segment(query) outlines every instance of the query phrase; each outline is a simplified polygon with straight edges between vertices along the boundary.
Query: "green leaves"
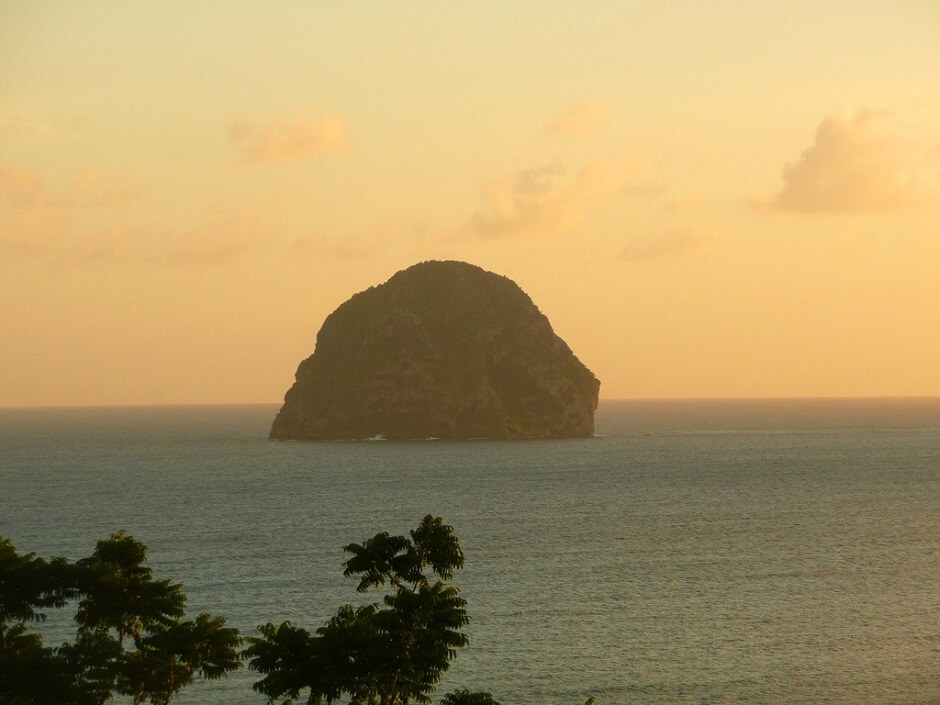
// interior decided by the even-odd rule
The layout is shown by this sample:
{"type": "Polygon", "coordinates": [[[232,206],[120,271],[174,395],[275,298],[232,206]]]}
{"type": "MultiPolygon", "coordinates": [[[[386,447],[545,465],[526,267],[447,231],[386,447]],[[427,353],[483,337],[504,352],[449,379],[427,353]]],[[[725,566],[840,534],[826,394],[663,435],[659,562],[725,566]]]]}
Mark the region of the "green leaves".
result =
{"type": "Polygon", "coordinates": [[[372,587],[379,587],[385,584],[386,578],[393,586],[417,582],[422,578],[419,559],[410,542],[403,536],[391,537],[386,531],[377,535],[361,544],[350,544],[344,547],[345,552],[353,553],[353,557],[345,562],[344,576],[362,575],[356,592],[363,592],[372,587]]]}
{"type": "Polygon", "coordinates": [[[213,617],[207,613],[200,613],[194,623],[190,621],[177,624],[163,634],[154,635],[153,642],[156,647],[174,654],[186,665],[190,672],[198,672],[202,677],[212,680],[224,677],[227,673],[240,667],[238,652],[242,641],[236,629],[225,627],[225,617],[213,617]]]}
{"type": "Polygon", "coordinates": [[[255,690],[269,697],[272,703],[277,697],[296,698],[308,683],[307,671],[309,671],[311,635],[305,630],[296,628],[289,622],[283,622],[278,628],[269,623],[258,628],[263,637],[248,637],[249,646],[242,655],[250,659],[249,668],[267,675],[252,686],[255,690]]]}
{"type": "Polygon", "coordinates": [[[432,584],[421,584],[415,592],[401,589],[383,599],[389,609],[378,611],[375,617],[377,629],[386,638],[388,663],[387,669],[396,673],[397,679],[395,683],[400,699],[387,701],[405,703],[410,701],[429,702],[428,695],[447,669],[457,650],[468,643],[468,638],[461,630],[469,621],[465,608],[466,603],[455,587],[438,582],[432,584]]]}
{"type": "Polygon", "coordinates": [[[92,556],[77,562],[76,566],[84,571],[81,588],[86,597],[79,603],[76,619],[82,630],[101,628],[116,630],[120,642],[126,635],[138,639],[143,632],[169,628],[184,614],[185,597],[181,591],[182,585],[153,580],[151,568],[140,565],[146,557],[146,546],[119,531],[107,540],[98,542],[92,556]]]}
{"type": "Polygon", "coordinates": [[[9,541],[0,539],[0,705],[15,702],[19,704],[72,703],[76,705],[97,705],[110,699],[115,692],[131,696],[135,705],[149,701],[154,705],[168,705],[176,693],[197,675],[210,679],[219,678],[240,667],[239,652],[242,640],[236,629],[226,628],[224,618],[201,613],[195,621],[183,621],[185,598],[180,585],[166,580],[154,580],[151,569],[143,565],[147,547],[121,531],[98,543],[93,554],[72,564],[60,558],[47,562],[30,554],[20,557],[9,541]],[[76,612],[76,639],[57,648],[44,647],[40,635],[28,632],[26,624],[45,617],[38,609],[65,606],[71,598],[81,598],[76,612]]]}
{"type": "MultiPolygon", "coordinates": [[[[240,654],[243,638],[220,617],[202,613],[195,620],[183,621],[185,598],[180,584],[155,579],[145,564],[146,546],[120,531],[98,543],[92,555],[71,564],[60,557],[47,561],[32,554],[19,555],[9,540],[0,537],[0,705],[101,705],[117,694],[129,696],[134,704],[168,705],[177,693],[196,678],[217,679],[241,667],[240,656],[250,659],[249,667],[264,676],[252,686],[270,700],[290,705],[306,691],[307,704],[390,705],[425,704],[460,649],[468,644],[466,603],[457,588],[447,582],[465,561],[452,527],[429,515],[406,537],[380,533],[360,544],[350,544],[343,549],[352,556],[344,563],[345,576],[359,576],[358,592],[389,586],[378,603],[356,606],[347,604],[313,633],[288,623],[259,626],[260,636],[247,639],[248,647],[240,654]],[[44,610],[63,606],[78,598],[76,640],[56,648],[44,647],[40,635],[29,631],[29,623],[45,618],[44,610]]],[[[490,693],[461,690],[445,694],[441,705],[499,705],[490,693]]]]}
{"type": "Polygon", "coordinates": [[[460,648],[469,642],[462,630],[469,621],[465,608],[466,604],[457,588],[444,582],[463,566],[463,555],[452,527],[429,515],[406,537],[380,533],[360,544],[348,544],[343,550],[353,555],[344,563],[344,576],[360,576],[357,592],[389,585],[393,591],[383,596],[382,605],[345,606],[313,635],[286,622],[278,627],[269,624],[259,628],[263,636],[253,639],[245,654],[250,659],[249,667],[265,676],[253,685],[256,690],[268,696],[271,703],[282,697],[288,703],[307,689],[307,703],[332,703],[345,696],[351,705],[404,705],[411,702],[427,703],[434,688],[460,648]],[[441,578],[432,583],[425,570],[441,578]]]}
{"type": "Polygon", "coordinates": [[[463,567],[464,558],[457,539],[453,534],[453,527],[445,524],[442,519],[427,515],[416,529],[410,532],[411,539],[401,536],[391,536],[386,532],[380,533],[361,544],[350,544],[344,547],[345,551],[354,555],[344,563],[344,576],[363,575],[356,592],[363,592],[369,588],[384,586],[386,579],[394,587],[411,584],[413,590],[420,584],[428,582],[422,570],[429,567],[443,580],[451,579],[455,570],[463,567]]]}
{"type": "Polygon", "coordinates": [[[48,562],[31,553],[21,556],[8,539],[0,537],[0,634],[8,621],[28,622],[45,620],[45,614],[39,609],[63,606],[69,597],[75,594],[73,569],[64,559],[56,558],[48,562]]]}
{"type": "Polygon", "coordinates": [[[422,566],[430,566],[435,573],[445,580],[450,579],[454,570],[462,568],[464,564],[464,557],[457,538],[453,533],[453,527],[443,523],[442,519],[427,514],[417,529],[411,531],[414,549],[422,566]]]}
{"type": "Polygon", "coordinates": [[[494,700],[491,693],[487,692],[472,692],[465,689],[458,691],[454,691],[445,695],[441,702],[441,705],[501,705],[498,701],[494,700]]]}

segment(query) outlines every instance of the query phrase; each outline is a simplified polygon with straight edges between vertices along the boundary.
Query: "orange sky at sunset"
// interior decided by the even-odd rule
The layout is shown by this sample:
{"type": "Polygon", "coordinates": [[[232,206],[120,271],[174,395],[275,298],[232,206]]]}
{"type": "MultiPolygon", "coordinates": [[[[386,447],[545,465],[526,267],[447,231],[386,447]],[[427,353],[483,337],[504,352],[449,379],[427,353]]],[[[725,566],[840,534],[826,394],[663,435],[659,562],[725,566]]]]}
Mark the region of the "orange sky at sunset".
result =
{"type": "Polygon", "coordinates": [[[6,0],[0,14],[0,406],[280,402],[325,317],[349,296],[422,259],[461,259],[511,277],[528,293],[583,362],[602,380],[601,397],[940,396],[940,4],[931,0],[896,2],[671,2],[151,3],[6,0]]]}

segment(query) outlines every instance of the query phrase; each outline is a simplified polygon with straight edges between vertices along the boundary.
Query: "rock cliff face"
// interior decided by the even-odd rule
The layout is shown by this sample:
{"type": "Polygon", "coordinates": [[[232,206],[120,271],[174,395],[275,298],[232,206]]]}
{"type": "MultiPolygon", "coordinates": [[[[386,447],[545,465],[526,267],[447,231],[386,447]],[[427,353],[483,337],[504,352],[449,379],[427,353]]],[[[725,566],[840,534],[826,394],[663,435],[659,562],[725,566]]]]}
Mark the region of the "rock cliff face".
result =
{"type": "Polygon", "coordinates": [[[358,293],[328,316],[318,334],[315,353],[301,362],[270,432],[270,438],[313,440],[383,438],[392,439],[546,438],[592,436],[600,383],[553,331],[549,322],[517,284],[507,278],[463,262],[428,261],[399,272],[383,284],[358,293]]]}

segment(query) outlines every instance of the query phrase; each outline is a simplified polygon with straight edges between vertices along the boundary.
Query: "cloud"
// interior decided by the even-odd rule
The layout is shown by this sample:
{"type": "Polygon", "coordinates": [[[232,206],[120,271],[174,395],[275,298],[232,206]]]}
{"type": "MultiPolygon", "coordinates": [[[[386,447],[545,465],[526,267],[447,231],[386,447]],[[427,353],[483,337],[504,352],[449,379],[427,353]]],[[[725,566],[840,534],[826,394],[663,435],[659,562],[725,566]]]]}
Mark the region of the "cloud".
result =
{"type": "Polygon", "coordinates": [[[471,227],[480,237],[493,238],[532,232],[565,231],[581,223],[591,211],[615,198],[618,194],[645,195],[643,184],[628,184],[626,170],[622,164],[598,160],[585,165],[572,180],[566,178],[567,171],[558,165],[523,170],[492,185],[486,192],[487,210],[475,213],[471,219],[471,227]]]}
{"type": "Polygon", "coordinates": [[[241,212],[217,218],[201,226],[165,236],[149,259],[149,263],[161,265],[216,265],[228,262],[253,249],[272,236],[272,227],[267,221],[254,213],[241,212]]]}
{"type": "Polygon", "coordinates": [[[257,247],[272,234],[272,227],[265,219],[253,213],[241,212],[220,216],[194,228],[157,230],[137,227],[120,227],[89,233],[59,249],[57,260],[62,263],[76,265],[105,264],[138,264],[161,267],[218,266],[229,262],[257,247]]]}
{"type": "Polygon", "coordinates": [[[4,203],[9,207],[21,210],[39,207],[59,207],[63,208],[82,207],[116,207],[124,205],[138,197],[140,192],[130,186],[127,179],[90,169],[85,170],[76,180],[63,189],[54,194],[47,188],[41,176],[30,168],[16,164],[0,165],[0,206],[4,203]]]}
{"type": "Polygon", "coordinates": [[[606,124],[612,113],[610,107],[601,101],[593,100],[574,107],[552,119],[546,127],[546,131],[552,134],[571,136],[584,136],[595,132],[606,124]]]}
{"type": "Polygon", "coordinates": [[[65,242],[82,210],[90,208],[115,208],[125,205],[138,196],[138,192],[126,184],[124,180],[95,170],[87,170],[67,187],[51,190],[40,175],[30,168],[17,164],[0,165],[0,252],[10,255],[31,256],[49,255],[59,250],[65,242]]]}
{"type": "Polygon", "coordinates": [[[123,206],[139,197],[140,192],[128,184],[126,179],[119,178],[91,169],[86,169],[80,176],[70,189],[70,194],[76,203],[87,206],[110,208],[123,206]]]}
{"type": "Polygon", "coordinates": [[[778,210],[811,213],[842,213],[902,210],[923,200],[933,179],[926,150],[918,150],[911,140],[904,137],[894,117],[886,111],[860,110],[852,113],[832,115],[824,119],[817,129],[814,143],[794,162],[783,169],[783,187],[773,197],[761,204],[778,210]]]}
{"type": "Polygon", "coordinates": [[[625,262],[636,263],[680,257],[700,249],[709,243],[711,238],[708,234],[689,228],[674,229],[664,230],[651,237],[643,238],[629,244],[620,252],[618,259],[625,262]]]}
{"type": "Polygon", "coordinates": [[[344,151],[348,145],[348,137],[344,122],[338,115],[317,120],[300,112],[292,117],[275,119],[265,122],[242,120],[232,123],[229,129],[229,139],[240,154],[240,161],[248,163],[269,163],[295,161],[329,153],[344,151]]]}
{"type": "Polygon", "coordinates": [[[676,197],[664,202],[661,212],[667,214],[673,214],[690,213],[700,210],[705,203],[705,198],[703,194],[698,193],[676,197]]]}
{"type": "Polygon", "coordinates": [[[67,223],[66,211],[62,203],[52,196],[39,174],[24,166],[14,164],[0,165],[0,253],[21,256],[39,256],[53,251],[62,235],[67,223]]]}
{"type": "Polygon", "coordinates": [[[541,229],[564,228],[571,225],[583,216],[584,207],[578,194],[581,190],[577,184],[570,186],[565,182],[563,167],[543,167],[522,171],[488,188],[486,198],[489,205],[489,215],[479,211],[472,217],[472,224],[477,233],[485,237],[495,237],[541,229]]]}
{"type": "Polygon", "coordinates": [[[158,229],[124,225],[98,228],[88,225],[87,211],[97,208],[115,208],[125,204],[137,196],[137,192],[122,185],[123,181],[93,170],[86,171],[74,182],[56,192],[50,191],[39,174],[25,166],[0,164],[0,255],[11,257],[44,258],[61,264],[82,265],[101,263],[133,263],[158,266],[216,265],[232,260],[272,235],[271,222],[261,215],[249,212],[223,214],[198,227],[183,229],[158,229]]]}
{"type": "Polygon", "coordinates": [[[81,118],[65,118],[42,122],[25,117],[20,113],[8,115],[0,119],[0,132],[33,138],[39,138],[74,135],[86,132],[89,128],[88,122],[81,118]]]}
{"type": "Polygon", "coordinates": [[[15,164],[0,165],[0,196],[15,208],[29,208],[48,200],[48,195],[42,180],[38,173],[26,167],[15,164]]]}

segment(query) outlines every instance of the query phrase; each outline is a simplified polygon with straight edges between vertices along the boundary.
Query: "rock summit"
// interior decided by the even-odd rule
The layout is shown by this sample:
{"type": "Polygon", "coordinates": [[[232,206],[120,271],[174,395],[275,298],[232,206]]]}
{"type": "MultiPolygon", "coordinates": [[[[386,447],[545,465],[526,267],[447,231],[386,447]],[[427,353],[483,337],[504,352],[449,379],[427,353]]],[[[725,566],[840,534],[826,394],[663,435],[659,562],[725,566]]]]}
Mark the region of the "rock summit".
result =
{"type": "Polygon", "coordinates": [[[398,272],[385,283],[356,294],[327,317],[318,333],[315,352],[299,364],[294,382],[269,432],[272,439],[325,440],[382,438],[391,439],[511,439],[592,436],[600,382],[579,360],[521,288],[508,278],[459,261],[427,261],[398,272]]]}

